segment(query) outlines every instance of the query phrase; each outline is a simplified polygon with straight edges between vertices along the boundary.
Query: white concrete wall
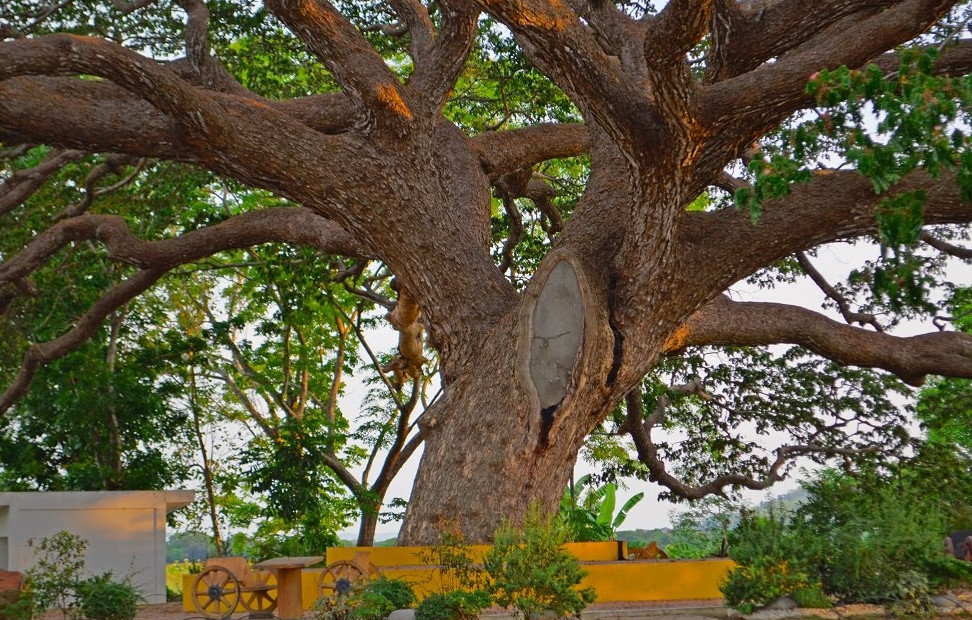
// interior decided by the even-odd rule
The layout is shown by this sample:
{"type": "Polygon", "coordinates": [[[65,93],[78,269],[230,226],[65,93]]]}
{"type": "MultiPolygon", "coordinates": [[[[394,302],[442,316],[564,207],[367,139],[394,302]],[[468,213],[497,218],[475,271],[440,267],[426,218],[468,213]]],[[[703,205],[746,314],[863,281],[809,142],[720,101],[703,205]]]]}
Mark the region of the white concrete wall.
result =
{"type": "Polygon", "coordinates": [[[85,558],[87,571],[95,576],[110,570],[119,579],[131,574],[148,603],[165,602],[165,523],[167,514],[190,503],[194,496],[194,491],[129,491],[125,492],[60,492],[0,493],[0,568],[24,572],[34,564],[34,543],[62,530],[84,537],[89,543],[85,558]]]}

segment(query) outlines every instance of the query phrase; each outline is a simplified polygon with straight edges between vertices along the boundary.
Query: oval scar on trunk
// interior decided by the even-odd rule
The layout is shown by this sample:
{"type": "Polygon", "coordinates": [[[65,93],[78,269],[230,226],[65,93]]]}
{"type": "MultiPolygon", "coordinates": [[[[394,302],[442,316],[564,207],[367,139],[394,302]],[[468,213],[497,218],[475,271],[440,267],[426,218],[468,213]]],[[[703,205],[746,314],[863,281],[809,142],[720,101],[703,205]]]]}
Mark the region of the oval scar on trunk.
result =
{"type": "Polygon", "coordinates": [[[571,381],[572,374],[583,339],[585,318],[582,295],[575,270],[569,262],[561,261],[552,269],[542,287],[531,316],[531,335],[529,367],[531,379],[538,395],[541,408],[546,410],[560,403],[564,398],[571,381]]]}

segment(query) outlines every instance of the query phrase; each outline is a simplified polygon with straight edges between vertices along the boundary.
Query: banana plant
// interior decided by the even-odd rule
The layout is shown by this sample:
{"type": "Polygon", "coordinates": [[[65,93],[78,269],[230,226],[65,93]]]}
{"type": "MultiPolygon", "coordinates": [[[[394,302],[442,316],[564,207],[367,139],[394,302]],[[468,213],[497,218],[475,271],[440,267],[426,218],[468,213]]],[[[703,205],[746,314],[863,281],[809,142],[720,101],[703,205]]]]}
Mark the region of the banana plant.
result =
{"type": "Polygon", "coordinates": [[[578,542],[587,542],[611,540],[616,537],[616,531],[626,519],[631,509],[644,498],[644,493],[640,492],[629,498],[615,515],[615,509],[617,498],[617,484],[610,482],[595,488],[591,475],[584,475],[566,490],[560,505],[559,518],[568,530],[571,539],[578,542]]]}

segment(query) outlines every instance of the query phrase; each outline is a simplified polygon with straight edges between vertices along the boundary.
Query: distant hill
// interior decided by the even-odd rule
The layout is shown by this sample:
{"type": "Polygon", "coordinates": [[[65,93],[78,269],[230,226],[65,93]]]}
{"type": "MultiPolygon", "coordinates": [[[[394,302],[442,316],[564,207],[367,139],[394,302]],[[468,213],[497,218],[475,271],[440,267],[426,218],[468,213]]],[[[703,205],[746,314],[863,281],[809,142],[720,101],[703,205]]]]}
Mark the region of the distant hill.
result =
{"type": "Polygon", "coordinates": [[[806,501],[809,495],[804,488],[800,487],[786,493],[760,503],[757,508],[760,512],[768,509],[771,504],[775,506],[781,506],[788,510],[793,510],[806,501]]]}

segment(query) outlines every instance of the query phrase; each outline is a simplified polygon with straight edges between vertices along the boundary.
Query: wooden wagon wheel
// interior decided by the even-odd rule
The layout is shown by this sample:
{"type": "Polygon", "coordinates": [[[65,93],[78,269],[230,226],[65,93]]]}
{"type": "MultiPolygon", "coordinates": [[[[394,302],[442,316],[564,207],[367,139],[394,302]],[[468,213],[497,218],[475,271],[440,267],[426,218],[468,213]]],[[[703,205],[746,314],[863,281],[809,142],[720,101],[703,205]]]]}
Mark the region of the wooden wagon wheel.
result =
{"type": "Polygon", "coordinates": [[[245,609],[250,612],[265,613],[273,611],[277,605],[277,587],[269,585],[269,580],[274,574],[268,571],[251,571],[249,574],[248,583],[242,588],[240,601],[245,609]]]}
{"type": "Polygon", "coordinates": [[[317,582],[319,598],[331,598],[348,593],[354,585],[365,583],[372,578],[378,576],[379,571],[373,564],[369,563],[364,567],[352,561],[346,560],[341,560],[328,565],[319,575],[317,582]]]}
{"type": "Polygon", "coordinates": [[[239,581],[231,571],[221,566],[210,566],[197,575],[192,581],[191,590],[193,605],[198,612],[207,617],[214,618],[227,618],[235,611],[241,596],[239,581]]]}

